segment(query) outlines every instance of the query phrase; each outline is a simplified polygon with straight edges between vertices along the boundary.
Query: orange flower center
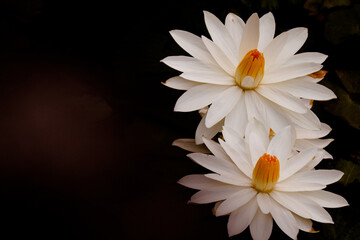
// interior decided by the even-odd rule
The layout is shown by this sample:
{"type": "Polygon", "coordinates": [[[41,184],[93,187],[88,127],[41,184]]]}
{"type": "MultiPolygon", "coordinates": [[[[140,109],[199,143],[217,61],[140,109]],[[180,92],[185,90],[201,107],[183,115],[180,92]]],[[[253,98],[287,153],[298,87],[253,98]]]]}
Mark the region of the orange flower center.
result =
{"type": "Polygon", "coordinates": [[[261,192],[265,192],[267,193],[272,191],[276,184],[279,178],[280,165],[279,161],[276,156],[273,156],[269,154],[265,153],[259,159],[253,171],[252,179],[253,183],[253,187],[258,191],[261,192]]]}
{"type": "Polygon", "coordinates": [[[249,90],[254,89],[258,86],[263,78],[264,72],[265,60],[263,54],[256,49],[253,49],[248,52],[244,57],[238,66],[235,73],[235,81],[238,86],[245,90],[249,90]]]}

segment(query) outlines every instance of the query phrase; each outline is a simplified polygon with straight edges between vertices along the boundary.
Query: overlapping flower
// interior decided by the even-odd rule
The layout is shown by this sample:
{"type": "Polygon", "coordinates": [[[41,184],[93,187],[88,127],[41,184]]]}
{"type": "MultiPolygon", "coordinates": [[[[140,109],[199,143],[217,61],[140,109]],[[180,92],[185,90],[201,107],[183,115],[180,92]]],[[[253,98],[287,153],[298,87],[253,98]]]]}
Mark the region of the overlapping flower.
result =
{"type": "Polygon", "coordinates": [[[295,28],[282,33],[274,38],[275,22],[273,15],[269,13],[259,18],[255,12],[245,23],[239,16],[229,13],[224,24],[211,13],[204,12],[206,25],[212,40],[204,36],[200,38],[188,32],[179,30],[171,31],[172,38],[192,56],[172,56],[161,60],[167,65],[182,72],[181,76],[174,77],[163,83],[169,87],[186,91],[178,100],[175,106],[175,111],[185,112],[199,110],[202,117],[195,134],[195,139],[177,139],[175,145],[192,152],[188,156],[198,164],[213,172],[208,174],[197,174],[186,176],[178,182],[183,185],[200,191],[191,197],[190,203],[216,203],[214,209],[216,216],[229,215],[228,226],[229,236],[239,234],[249,226],[253,239],[268,239],[271,234],[274,220],[278,227],[291,238],[296,239],[299,230],[313,232],[312,222],[333,223],[332,218],[324,208],[334,208],[348,206],[347,201],[339,195],[323,190],[326,186],[339,180],[344,174],[337,170],[316,170],[315,167],[325,158],[333,158],[324,148],[334,139],[321,139],[332,130],[327,124],[321,122],[311,110],[312,100],[329,100],[336,97],[332,91],[318,83],[325,74],[321,65],[327,56],[318,52],[297,53],[307,38],[307,28],[295,28]]]}
{"type": "Polygon", "coordinates": [[[200,191],[192,196],[190,202],[199,204],[217,202],[215,212],[216,216],[229,215],[228,232],[230,236],[240,233],[250,225],[250,232],[254,239],[268,239],[271,233],[274,219],[276,223],[289,237],[296,239],[299,229],[309,232],[313,231],[312,226],[312,220],[325,223],[333,223],[331,217],[322,207],[342,207],[347,205],[346,200],[340,196],[323,190],[327,185],[337,181],[342,177],[343,173],[337,170],[315,170],[314,168],[322,159],[319,154],[321,150],[317,148],[311,148],[292,154],[295,141],[295,133],[290,126],[284,128],[269,141],[268,130],[263,127],[260,122],[252,121],[249,125],[244,139],[234,131],[225,127],[223,131],[224,141],[220,139],[220,144],[208,139],[204,138],[205,145],[210,149],[212,155],[200,153],[192,153],[187,156],[200,165],[214,172],[203,175],[194,174],[186,176],[178,182],[183,185],[200,191]]]}
{"type": "Polygon", "coordinates": [[[320,122],[316,115],[308,108],[302,99],[323,100],[328,100],[336,97],[332,91],[317,83],[320,79],[314,78],[308,75],[320,70],[323,62],[328,56],[315,52],[311,52],[295,54],[305,42],[308,36],[306,28],[294,28],[279,35],[274,38],[275,28],[275,21],[273,15],[269,13],[259,18],[255,12],[244,24],[242,19],[231,13],[226,16],[225,25],[211,13],[204,12],[206,25],[212,40],[204,36],[200,38],[186,31],[176,30],[170,32],[175,41],[192,56],[172,56],[161,60],[167,65],[182,72],[180,76],[172,78],[165,82],[166,86],[187,91],[178,100],[175,106],[175,111],[187,112],[201,109],[210,105],[203,123],[208,129],[223,120],[225,126],[231,127],[242,135],[249,119],[255,118],[268,123],[274,132],[288,125],[297,125],[306,129],[315,130],[320,129],[320,122]]]}

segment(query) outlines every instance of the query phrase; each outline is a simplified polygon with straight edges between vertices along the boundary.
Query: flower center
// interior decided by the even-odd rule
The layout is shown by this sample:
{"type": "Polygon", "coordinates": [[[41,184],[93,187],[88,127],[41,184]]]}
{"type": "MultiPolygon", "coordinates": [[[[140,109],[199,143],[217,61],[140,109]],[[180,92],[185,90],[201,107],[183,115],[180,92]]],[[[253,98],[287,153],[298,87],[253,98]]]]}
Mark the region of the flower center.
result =
{"type": "Polygon", "coordinates": [[[253,186],[257,191],[262,192],[271,192],[275,186],[279,178],[280,165],[279,161],[276,156],[275,156],[265,153],[264,155],[260,157],[253,171],[252,179],[253,183],[253,186]]]}
{"type": "Polygon", "coordinates": [[[256,49],[253,49],[248,52],[244,57],[238,66],[235,73],[235,81],[237,85],[243,89],[248,90],[255,89],[260,83],[263,77],[264,73],[265,60],[263,54],[256,49]]]}

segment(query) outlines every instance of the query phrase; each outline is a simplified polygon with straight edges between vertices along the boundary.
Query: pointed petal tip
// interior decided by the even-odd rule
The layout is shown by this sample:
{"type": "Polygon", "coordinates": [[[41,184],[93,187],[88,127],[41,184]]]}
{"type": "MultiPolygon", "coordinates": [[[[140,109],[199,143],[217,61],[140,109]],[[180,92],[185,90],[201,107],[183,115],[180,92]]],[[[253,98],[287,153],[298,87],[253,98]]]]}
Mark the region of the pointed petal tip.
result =
{"type": "Polygon", "coordinates": [[[232,17],[236,17],[237,15],[231,12],[230,13],[229,12],[227,16],[232,17]]]}
{"type": "Polygon", "coordinates": [[[236,235],[239,234],[235,232],[231,229],[230,229],[229,225],[227,228],[228,232],[228,237],[231,237],[236,235]]]}
{"type": "Polygon", "coordinates": [[[171,144],[173,146],[178,146],[175,144],[177,144],[179,139],[174,140],[171,144]]]}
{"type": "Polygon", "coordinates": [[[301,33],[306,33],[307,35],[308,31],[308,28],[304,27],[297,27],[293,29],[298,29],[296,30],[303,32],[301,33]]]}
{"type": "Polygon", "coordinates": [[[174,112],[191,112],[195,110],[190,110],[190,111],[182,106],[177,102],[174,107],[174,112]]]}
{"type": "Polygon", "coordinates": [[[174,34],[175,36],[178,30],[173,29],[175,30],[170,30],[169,33],[174,39],[174,34]]]}
{"type": "Polygon", "coordinates": [[[224,216],[222,215],[221,215],[217,212],[219,211],[214,211],[214,215],[217,217],[224,216]]]}
{"type": "Polygon", "coordinates": [[[205,122],[205,124],[206,128],[210,128],[214,126],[217,122],[209,121],[212,120],[210,118],[206,117],[205,122]],[[209,118],[210,120],[208,120],[209,118]]]}
{"type": "Polygon", "coordinates": [[[212,15],[212,13],[208,12],[210,11],[204,10],[203,9],[203,14],[206,15],[212,15]]]}
{"type": "Polygon", "coordinates": [[[252,14],[249,18],[249,19],[253,17],[254,18],[258,18],[259,20],[258,12],[257,14],[256,12],[252,14]]]}
{"type": "Polygon", "coordinates": [[[183,182],[183,178],[182,178],[178,180],[177,183],[178,184],[183,185],[181,186],[185,186],[181,183],[183,182]]]}
{"type": "Polygon", "coordinates": [[[166,64],[166,62],[169,58],[169,56],[166,57],[160,60],[160,62],[166,64]]]}
{"type": "Polygon", "coordinates": [[[179,106],[178,108],[177,103],[174,107],[174,110],[172,111],[177,112],[182,112],[180,108],[179,110],[179,106]]]}
{"type": "Polygon", "coordinates": [[[169,32],[171,35],[174,34],[178,33],[179,31],[183,31],[178,29],[172,29],[174,30],[170,30],[169,32]]]}
{"type": "Polygon", "coordinates": [[[275,22],[275,19],[273,14],[270,10],[269,12],[263,15],[262,17],[266,16],[270,16],[275,22]]]}

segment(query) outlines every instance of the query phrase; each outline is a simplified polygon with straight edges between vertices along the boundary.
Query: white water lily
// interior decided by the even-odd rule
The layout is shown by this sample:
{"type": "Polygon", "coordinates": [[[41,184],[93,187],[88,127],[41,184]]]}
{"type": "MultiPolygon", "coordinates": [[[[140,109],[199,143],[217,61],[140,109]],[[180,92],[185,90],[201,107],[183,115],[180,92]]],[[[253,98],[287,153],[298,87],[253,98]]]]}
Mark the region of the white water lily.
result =
{"type": "Polygon", "coordinates": [[[199,37],[188,32],[180,30],[174,30],[170,32],[175,41],[192,56],[171,56],[161,60],[167,65],[183,73],[179,76],[171,78],[164,83],[168,87],[187,91],[178,99],[174,111],[186,112],[201,109],[210,105],[208,112],[200,125],[210,129],[218,130],[223,124],[244,135],[246,126],[249,119],[255,118],[268,123],[275,132],[288,125],[297,125],[302,128],[312,130],[320,130],[321,124],[316,115],[308,108],[302,99],[327,100],[337,97],[332,91],[316,82],[320,81],[308,75],[319,71],[327,56],[318,52],[297,53],[308,37],[306,28],[295,28],[282,33],[274,38],[275,30],[275,21],[273,15],[269,13],[259,18],[256,13],[252,14],[245,24],[241,18],[234,14],[228,14],[224,24],[212,14],[205,11],[205,23],[212,40],[204,36],[199,37]]]}
{"type": "MultiPolygon", "coordinates": [[[[333,159],[332,155],[327,152],[324,148],[330,144],[334,139],[331,138],[323,139],[320,138],[327,136],[331,130],[331,127],[325,123],[321,123],[320,130],[310,130],[302,128],[298,126],[294,127],[296,134],[296,138],[295,143],[293,147],[293,152],[302,151],[310,148],[314,148],[323,149],[318,153],[323,156],[322,159],[333,159]]],[[[173,143],[173,145],[181,148],[188,151],[192,152],[209,153],[209,151],[204,144],[203,137],[210,139],[216,136],[216,134],[222,131],[223,125],[223,120],[211,128],[206,128],[204,123],[204,119],[206,115],[206,110],[200,123],[196,131],[195,139],[186,138],[176,139],[173,143]]],[[[269,133],[269,139],[276,134],[272,129],[269,133]]]]}
{"type": "Polygon", "coordinates": [[[269,131],[259,121],[251,120],[245,131],[245,139],[232,129],[224,127],[223,132],[224,140],[218,139],[220,143],[204,138],[204,143],[213,155],[201,153],[192,153],[187,155],[198,164],[212,171],[214,173],[189,175],[179,180],[180,184],[200,191],[191,197],[190,202],[201,204],[217,202],[214,209],[216,216],[229,215],[228,226],[229,237],[238,234],[249,226],[253,239],[268,239],[271,234],[274,220],[281,230],[294,240],[300,230],[312,232],[312,220],[323,223],[333,223],[331,216],[324,208],[334,208],[348,206],[347,201],[342,197],[333,193],[323,190],[328,184],[336,182],[342,177],[343,173],[337,170],[315,170],[316,165],[320,162],[318,158],[319,149],[312,148],[292,154],[295,141],[295,132],[293,128],[288,126],[280,130],[274,137],[269,140],[269,131]]]}

